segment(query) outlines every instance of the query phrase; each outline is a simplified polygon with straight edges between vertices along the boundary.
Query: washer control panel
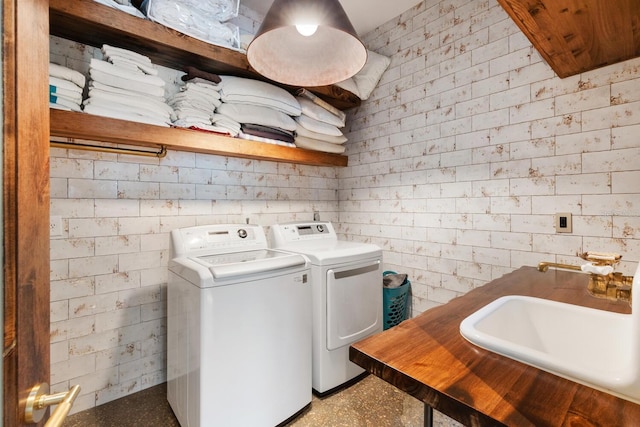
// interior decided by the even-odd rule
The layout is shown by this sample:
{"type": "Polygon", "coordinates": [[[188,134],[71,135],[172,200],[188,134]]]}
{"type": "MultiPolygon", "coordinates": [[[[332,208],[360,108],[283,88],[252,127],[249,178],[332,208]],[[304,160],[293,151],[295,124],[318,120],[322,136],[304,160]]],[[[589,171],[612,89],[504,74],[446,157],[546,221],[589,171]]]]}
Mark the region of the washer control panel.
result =
{"type": "Polygon", "coordinates": [[[222,252],[230,252],[236,250],[244,250],[267,249],[267,243],[266,236],[262,227],[258,225],[240,224],[236,225],[232,224],[213,224],[215,225],[198,226],[179,229],[172,231],[172,241],[175,256],[190,254],[197,252],[217,253],[222,252]]]}
{"type": "Polygon", "coordinates": [[[337,240],[337,236],[331,222],[307,222],[305,223],[298,223],[278,224],[271,226],[271,235],[273,239],[273,243],[276,247],[282,244],[289,242],[323,240],[337,240]]]}

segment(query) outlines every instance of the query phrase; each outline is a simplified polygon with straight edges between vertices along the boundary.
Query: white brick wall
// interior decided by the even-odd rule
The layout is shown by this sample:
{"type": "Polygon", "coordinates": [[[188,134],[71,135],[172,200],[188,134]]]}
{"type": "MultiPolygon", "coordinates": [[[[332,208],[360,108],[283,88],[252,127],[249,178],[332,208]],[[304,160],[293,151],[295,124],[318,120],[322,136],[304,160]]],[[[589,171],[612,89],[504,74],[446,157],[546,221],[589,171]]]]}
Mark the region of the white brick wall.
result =
{"type": "Polygon", "coordinates": [[[575,252],[590,250],[620,252],[624,258],[620,270],[630,273],[640,257],[640,196],[640,143],[637,138],[640,121],[640,60],[636,59],[560,80],[495,0],[428,0],[365,36],[367,47],[392,58],[392,63],[369,100],[349,113],[349,167],[340,171],[340,225],[349,239],[375,242],[384,248],[385,268],[409,273],[413,287],[413,316],[523,265],[534,265],[543,260],[580,264],[575,252]],[[573,213],[573,234],[555,234],[554,219],[555,212],[573,213]],[[390,194],[363,217],[368,195],[390,194]],[[383,230],[399,223],[391,236],[383,230]]]}
{"type": "MultiPolygon", "coordinates": [[[[51,161],[52,214],[63,217],[64,236],[52,239],[51,268],[51,323],[52,385],[57,391],[79,382],[83,390],[73,411],[85,409],[165,381],[165,297],[169,231],[175,228],[208,223],[252,221],[263,225],[309,217],[317,209],[348,239],[377,243],[384,249],[385,268],[408,273],[413,285],[413,316],[517,268],[544,260],[578,264],[575,252],[590,250],[619,252],[625,257],[620,269],[627,273],[640,258],[640,177],[638,132],[640,128],[639,59],[560,80],[494,0],[428,0],[365,36],[367,47],[392,58],[392,63],[369,100],[349,113],[348,168],[323,168],[174,152],[161,160],[53,149],[51,161]],[[572,212],[574,233],[557,235],[553,226],[555,212],[572,212]]],[[[52,38],[52,58],[84,71],[94,50],[52,38]]],[[[255,17],[240,17],[244,32],[255,32],[255,17]]],[[[163,69],[165,79],[177,81],[177,73],[163,69]]]]}

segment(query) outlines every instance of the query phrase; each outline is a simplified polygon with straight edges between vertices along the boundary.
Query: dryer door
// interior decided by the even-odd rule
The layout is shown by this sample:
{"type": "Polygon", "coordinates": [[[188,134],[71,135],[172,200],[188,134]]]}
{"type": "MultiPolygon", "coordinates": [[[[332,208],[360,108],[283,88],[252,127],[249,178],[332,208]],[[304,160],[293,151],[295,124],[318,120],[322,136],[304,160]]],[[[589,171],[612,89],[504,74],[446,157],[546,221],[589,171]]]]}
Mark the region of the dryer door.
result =
{"type": "Polygon", "coordinates": [[[362,262],[351,264],[347,266],[328,269],[326,274],[327,286],[327,350],[333,350],[350,344],[375,332],[382,331],[382,282],[381,259],[370,259],[362,262]]]}

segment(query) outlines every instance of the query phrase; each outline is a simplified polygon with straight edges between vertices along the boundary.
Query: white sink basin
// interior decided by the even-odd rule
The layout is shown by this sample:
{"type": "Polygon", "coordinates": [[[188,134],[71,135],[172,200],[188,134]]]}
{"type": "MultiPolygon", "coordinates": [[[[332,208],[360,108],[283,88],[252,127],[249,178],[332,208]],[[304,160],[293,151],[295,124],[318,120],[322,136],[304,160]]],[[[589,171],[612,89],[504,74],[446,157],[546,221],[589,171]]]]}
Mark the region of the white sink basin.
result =
{"type": "Polygon", "coordinates": [[[634,277],[632,314],[620,314],[537,298],[521,296],[507,296],[497,299],[469,316],[460,323],[460,331],[463,337],[475,345],[540,369],[640,404],[640,264],[634,277]]]}

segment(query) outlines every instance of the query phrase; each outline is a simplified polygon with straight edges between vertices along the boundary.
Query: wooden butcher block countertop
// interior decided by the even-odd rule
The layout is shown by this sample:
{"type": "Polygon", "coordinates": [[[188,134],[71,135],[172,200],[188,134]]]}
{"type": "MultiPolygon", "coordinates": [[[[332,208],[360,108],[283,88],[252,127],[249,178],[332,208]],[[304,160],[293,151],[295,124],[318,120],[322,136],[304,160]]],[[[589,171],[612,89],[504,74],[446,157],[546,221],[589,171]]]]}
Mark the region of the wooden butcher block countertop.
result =
{"type": "MultiPolygon", "coordinates": [[[[640,426],[640,405],[613,396],[482,349],[466,341],[459,333],[460,322],[467,316],[488,303],[504,295],[526,295],[629,314],[630,306],[625,302],[613,302],[593,297],[587,293],[588,276],[584,274],[551,269],[544,274],[533,267],[523,267],[443,305],[429,310],[386,331],[353,344],[350,349],[350,359],[370,372],[420,400],[435,409],[468,426],[493,426],[498,425],[521,426],[640,426]]],[[[615,363],[615,360],[603,360],[602,364],[615,363]]]]}

